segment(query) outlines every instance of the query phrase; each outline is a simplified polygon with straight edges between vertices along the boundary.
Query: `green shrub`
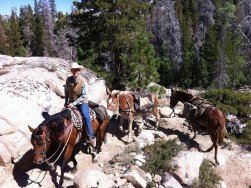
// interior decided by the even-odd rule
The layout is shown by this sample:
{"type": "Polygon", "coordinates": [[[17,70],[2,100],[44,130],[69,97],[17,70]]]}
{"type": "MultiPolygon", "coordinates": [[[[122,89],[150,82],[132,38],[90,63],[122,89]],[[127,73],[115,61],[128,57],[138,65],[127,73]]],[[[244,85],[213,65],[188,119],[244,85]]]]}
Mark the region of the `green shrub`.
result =
{"type": "Polygon", "coordinates": [[[166,95],[166,91],[164,87],[157,84],[153,84],[155,85],[152,85],[148,87],[149,91],[155,93],[156,94],[161,98],[165,97],[166,95]]]}
{"type": "Polygon", "coordinates": [[[251,109],[249,105],[250,105],[251,101],[251,93],[247,92],[240,92],[227,89],[222,89],[220,90],[211,90],[204,93],[203,96],[205,98],[211,102],[218,108],[224,112],[226,114],[231,114],[243,116],[247,116],[251,114],[251,109]]]}
{"type": "Polygon", "coordinates": [[[209,160],[204,160],[201,166],[200,165],[199,179],[193,183],[192,187],[195,188],[199,188],[203,187],[208,188],[212,188],[216,187],[216,183],[217,185],[222,179],[216,172],[213,166],[209,160]]]}
{"type": "Polygon", "coordinates": [[[129,145],[125,148],[124,152],[116,156],[111,162],[112,163],[117,163],[123,166],[126,166],[134,164],[135,160],[134,159],[134,155],[131,154],[134,153],[139,153],[140,151],[139,145],[134,143],[133,143],[129,145]]]}
{"type": "MultiPolygon", "coordinates": [[[[249,105],[250,105],[251,101],[251,93],[245,92],[240,92],[227,89],[224,89],[220,90],[211,90],[204,93],[203,96],[204,97],[211,102],[218,108],[224,112],[226,114],[231,114],[238,115],[243,117],[247,117],[251,115],[251,109],[249,105]]],[[[238,136],[229,133],[230,138],[234,140],[239,144],[245,145],[249,145],[247,148],[251,146],[251,121],[249,120],[244,132],[244,133],[238,136]]]]}
{"type": "Polygon", "coordinates": [[[172,164],[171,163],[172,158],[176,156],[181,150],[181,146],[180,146],[176,144],[176,140],[168,140],[170,141],[160,140],[162,141],[157,141],[152,145],[146,146],[144,149],[144,150],[146,157],[146,161],[143,167],[143,169],[151,173],[152,175],[161,174],[166,171],[174,170],[175,168],[176,167],[172,164]]]}
{"type": "Polygon", "coordinates": [[[244,130],[243,134],[238,135],[236,136],[235,134],[231,133],[229,133],[230,138],[236,142],[237,143],[241,145],[248,150],[251,150],[251,121],[250,119],[247,123],[247,125],[244,130]]]}

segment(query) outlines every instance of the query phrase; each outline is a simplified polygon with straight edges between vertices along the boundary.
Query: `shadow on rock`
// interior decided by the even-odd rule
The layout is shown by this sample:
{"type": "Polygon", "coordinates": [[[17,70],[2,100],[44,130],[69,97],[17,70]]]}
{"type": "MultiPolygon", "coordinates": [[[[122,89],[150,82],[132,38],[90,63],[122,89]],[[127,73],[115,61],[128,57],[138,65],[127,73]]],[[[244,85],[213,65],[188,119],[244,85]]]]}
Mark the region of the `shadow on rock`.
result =
{"type": "Polygon", "coordinates": [[[188,150],[192,148],[194,148],[198,149],[199,152],[201,150],[199,146],[199,143],[192,139],[189,135],[182,132],[178,130],[169,129],[167,128],[159,127],[159,131],[161,131],[165,133],[167,135],[173,135],[173,134],[177,135],[180,141],[186,144],[186,145],[188,149],[188,150]]]}

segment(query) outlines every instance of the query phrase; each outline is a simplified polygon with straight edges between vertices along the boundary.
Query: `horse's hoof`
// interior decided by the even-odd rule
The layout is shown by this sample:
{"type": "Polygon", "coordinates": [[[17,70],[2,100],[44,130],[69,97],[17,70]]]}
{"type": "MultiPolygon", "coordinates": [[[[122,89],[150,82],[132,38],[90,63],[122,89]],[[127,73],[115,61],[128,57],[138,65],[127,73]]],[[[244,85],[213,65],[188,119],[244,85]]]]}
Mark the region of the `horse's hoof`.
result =
{"type": "Polygon", "coordinates": [[[141,132],[142,131],[137,129],[135,132],[135,136],[139,136],[141,132]]]}
{"type": "Polygon", "coordinates": [[[74,175],[77,171],[77,168],[76,167],[72,169],[71,171],[74,175]]]}
{"type": "Polygon", "coordinates": [[[98,160],[94,158],[92,161],[92,163],[97,163],[98,161],[98,160]]]}
{"type": "Polygon", "coordinates": [[[219,166],[219,163],[217,159],[215,162],[216,166],[219,166]]]}

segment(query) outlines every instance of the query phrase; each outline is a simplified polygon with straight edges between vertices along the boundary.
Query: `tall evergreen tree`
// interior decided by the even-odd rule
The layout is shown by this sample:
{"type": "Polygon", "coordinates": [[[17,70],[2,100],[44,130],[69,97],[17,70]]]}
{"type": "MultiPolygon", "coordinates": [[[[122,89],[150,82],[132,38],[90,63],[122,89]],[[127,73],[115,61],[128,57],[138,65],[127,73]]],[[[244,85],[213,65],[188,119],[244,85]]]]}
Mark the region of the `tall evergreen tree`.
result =
{"type": "Polygon", "coordinates": [[[35,0],[34,13],[35,20],[33,28],[34,28],[34,33],[32,41],[32,55],[35,56],[43,56],[45,51],[44,36],[44,29],[42,17],[37,1],[35,0]]]}
{"type": "Polygon", "coordinates": [[[54,33],[54,19],[53,21],[51,10],[47,1],[48,0],[39,0],[40,10],[43,20],[44,36],[44,40],[45,48],[44,55],[47,56],[56,56],[57,47],[56,44],[57,38],[55,34],[54,33]]]}
{"type": "Polygon", "coordinates": [[[125,64],[125,74],[123,80],[126,86],[127,86],[131,89],[139,89],[137,88],[143,89],[147,87],[151,82],[156,82],[158,79],[159,75],[157,71],[158,68],[160,64],[160,59],[156,58],[155,56],[155,52],[154,48],[149,42],[149,41],[148,37],[143,34],[136,34],[135,41],[135,43],[132,48],[131,51],[125,54],[122,54],[122,60],[125,64]]]}
{"type": "Polygon", "coordinates": [[[29,55],[31,55],[31,50],[33,34],[33,30],[34,30],[33,26],[34,24],[33,11],[30,5],[28,5],[20,8],[19,25],[21,36],[22,41],[25,48],[29,55]]]}
{"type": "Polygon", "coordinates": [[[49,0],[50,7],[52,19],[55,21],[57,13],[55,0],[49,0]]]}
{"type": "Polygon", "coordinates": [[[129,48],[131,48],[135,42],[135,38],[132,34],[138,31],[146,33],[146,25],[144,16],[149,7],[149,4],[142,1],[132,0],[107,1],[105,0],[93,1],[89,0],[88,1],[74,2],[77,9],[71,16],[72,22],[72,26],[79,29],[77,42],[79,57],[81,59],[86,59],[89,57],[93,56],[93,53],[97,54],[94,63],[111,63],[110,66],[114,72],[114,81],[118,83],[118,87],[122,87],[122,80],[121,79],[124,73],[124,63],[121,58],[121,54],[129,48]]]}
{"type": "Polygon", "coordinates": [[[4,22],[2,17],[0,14],[0,54],[10,55],[9,54],[9,52],[10,48],[8,35],[6,34],[6,30],[4,26],[4,22]]]}
{"type": "Polygon", "coordinates": [[[10,31],[9,35],[10,43],[10,51],[12,56],[24,56],[26,53],[25,48],[23,46],[21,39],[21,34],[20,34],[18,18],[14,9],[12,9],[12,11],[11,16],[9,21],[10,23],[10,31]]]}

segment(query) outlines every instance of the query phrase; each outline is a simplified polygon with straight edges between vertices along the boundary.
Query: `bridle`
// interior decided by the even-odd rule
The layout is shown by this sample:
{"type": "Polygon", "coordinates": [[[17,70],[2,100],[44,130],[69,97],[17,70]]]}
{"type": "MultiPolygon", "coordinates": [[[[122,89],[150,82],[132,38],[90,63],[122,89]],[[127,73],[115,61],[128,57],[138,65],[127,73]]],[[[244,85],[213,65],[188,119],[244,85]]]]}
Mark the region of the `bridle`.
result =
{"type": "Polygon", "coordinates": [[[49,135],[50,137],[50,133],[51,131],[48,132],[48,133],[43,130],[45,133],[45,141],[43,141],[42,146],[44,146],[44,149],[42,151],[38,152],[34,151],[34,155],[37,155],[42,154],[44,160],[42,161],[44,162],[46,158],[46,153],[48,149],[47,146],[47,144],[48,146],[47,141],[50,142],[49,135]]]}
{"type": "MultiPolygon", "coordinates": [[[[42,164],[43,163],[45,162],[50,165],[49,161],[58,151],[61,147],[62,141],[60,143],[56,151],[48,158],[46,157],[46,153],[48,149],[47,146],[46,139],[49,143],[50,139],[49,138],[51,130],[48,133],[44,131],[46,135],[45,140],[43,143],[44,148],[43,151],[39,152],[34,152],[34,155],[42,154],[43,158],[42,164]]],[[[65,149],[67,145],[71,135],[73,128],[73,124],[71,128],[67,133],[68,134],[69,132],[69,135],[65,144],[58,157],[56,158],[58,159],[53,160],[55,161],[51,163],[54,164],[55,164],[63,153],[63,152],[65,149]]]]}

